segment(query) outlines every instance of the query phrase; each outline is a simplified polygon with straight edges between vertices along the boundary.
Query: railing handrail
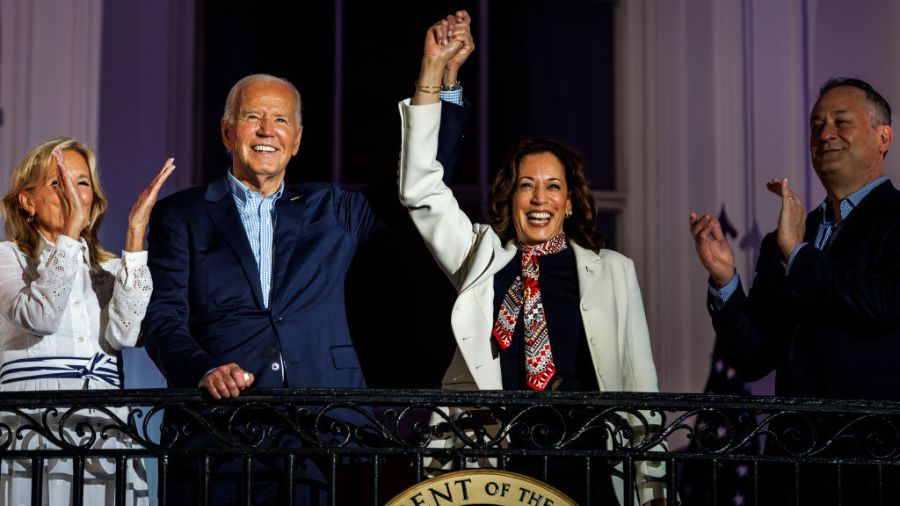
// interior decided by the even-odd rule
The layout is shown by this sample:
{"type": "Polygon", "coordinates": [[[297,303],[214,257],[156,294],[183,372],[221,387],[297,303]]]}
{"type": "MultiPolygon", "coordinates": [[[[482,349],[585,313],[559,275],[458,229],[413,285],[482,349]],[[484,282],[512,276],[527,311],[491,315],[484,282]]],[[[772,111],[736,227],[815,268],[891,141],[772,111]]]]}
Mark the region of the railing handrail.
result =
{"type": "Polygon", "coordinates": [[[900,415],[900,402],[862,399],[837,399],[769,396],[744,396],[686,393],[590,392],[475,391],[416,389],[263,389],[245,390],[238,398],[215,400],[197,389],[153,389],[28,391],[4,392],[0,398],[0,409],[95,404],[113,407],[149,405],[157,403],[176,404],[242,405],[252,402],[262,402],[323,405],[330,404],[356,404],[370,406],[397,404],[467,406],[482,404],[511,406],[540,404],[620,407],[674,411],[710,408],[753,412],[790,410],[814,413],[818,412],[863,413],[882,415],[900,415]]]}
{"type": "Polygon", "coordinates": [[[900,402],[857,399],[833,399],[667,393],[483,391],[384,389],[251,389],[236,398],[217,401],[195,389],[129,389],[7,392],[0,396],[0,459],[36,463],[62,458],[83,465],[93,458],[113,458],[119,469],[130,460],[150,459],[166,471],[171,463],[203,463],[208,481],[211,462],[241,462],[243,477],[251,476],[256,463],[274,462],[290,466],[301,460],[324,463],[334,499],[340,463],[370,465],[376,482],[380,466],[399,460],[407,466],[404,480],[421,480],[427,468],[513,467],[534,461],[545,467],[542,480],[547,481],[549,464],[580,470],[595,464],[620,471],[626,497],[631,497],[636,485],[633,479],[642,467],[661,469],[668,495],[675,495],[680,468],[716,482],[717,473],[743,472],[767,480],[785,470],[794,483],[814,469],[828,468],[837,473],[871,471],[879,476],[900,475],[900,402]],[[103,446],[111,438],[120,445],[103,446]]]}

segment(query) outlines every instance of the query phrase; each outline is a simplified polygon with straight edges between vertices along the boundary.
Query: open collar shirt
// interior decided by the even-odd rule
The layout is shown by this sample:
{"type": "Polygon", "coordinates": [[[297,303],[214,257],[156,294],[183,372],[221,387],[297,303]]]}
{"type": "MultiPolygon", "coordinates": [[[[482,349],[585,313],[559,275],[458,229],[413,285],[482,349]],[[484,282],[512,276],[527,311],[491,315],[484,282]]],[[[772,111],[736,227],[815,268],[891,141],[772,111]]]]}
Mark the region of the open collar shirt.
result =
{"type": "Polygon", "coordinates": [[[259,192],[251,190],[234,176],[230,169],[227,173],[227,180],[252,251],[257,265],[261,290],[265,307],[269,307],[269,297],[271,289],[273,244],[274,229],[277,217],[275,204],[282,194],[284,189],[284,181],[280,185],[278,191],[268,196],[264,196],[259,192]]]}

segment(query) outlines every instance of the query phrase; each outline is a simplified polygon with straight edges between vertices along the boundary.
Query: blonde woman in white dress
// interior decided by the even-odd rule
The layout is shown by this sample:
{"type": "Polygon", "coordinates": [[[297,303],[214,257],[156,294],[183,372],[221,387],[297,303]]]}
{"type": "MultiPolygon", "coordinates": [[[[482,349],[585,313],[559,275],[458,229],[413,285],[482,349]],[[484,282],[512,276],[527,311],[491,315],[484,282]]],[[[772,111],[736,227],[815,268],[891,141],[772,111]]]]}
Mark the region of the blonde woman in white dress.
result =
{"type": "MultiPolygon", "coordinates": [[[[30,150],[12,173],[10,187],[3,200],[7,241],[0,243],[0,392],[55,390],[117,390],[123,387],[117,350],[135,346],[152,288],[143,242],[149,216],[160,188],[175,166],[170,158],[148,187],[142,192],[130,212],[125,247],[121,259],[103,249],[96,234],[108,203],[101,186],[94,153],[86,145],[69,138],[54,138],[30,150]]],[[[87,423],[96,430],[94,448],[130,448],[130,440],[116,431],[108,431],[109,438],[101,438],[99,430],[111,420],[97,410],[79,410],[60,433],[57,418],[47,417],[55,437],[62,437],[70,444],[85,445],[92,431],[80,436],[75,431],[79,423],[87,423]]],[[[83,500],[86,505],[113,505],[115,498],[115,460],[93,458],[85,460],[83,500]]],[[[4,459],[0,463],[0,505],[31,505],[31,461],[4,459]]],[[[71,504],[73,459],[45,459],[44,463],[41,504],[71,504]]],[[[24,428],[17,434],[17,429],[30,421],[9,412],[0,414],[0,421],[14,432],[0,433],[0,459],[4,449],[54,449],[59,448],[36,431],[24,428]]],[[[129,458],[126,478],[127,504],[150,504],[142,460],[129,458]]],[[[123,421],[127,415],[127,408],[111,409],[123,421]]],[[[44,410],[28,411],[39,423],[44,410]]]]}

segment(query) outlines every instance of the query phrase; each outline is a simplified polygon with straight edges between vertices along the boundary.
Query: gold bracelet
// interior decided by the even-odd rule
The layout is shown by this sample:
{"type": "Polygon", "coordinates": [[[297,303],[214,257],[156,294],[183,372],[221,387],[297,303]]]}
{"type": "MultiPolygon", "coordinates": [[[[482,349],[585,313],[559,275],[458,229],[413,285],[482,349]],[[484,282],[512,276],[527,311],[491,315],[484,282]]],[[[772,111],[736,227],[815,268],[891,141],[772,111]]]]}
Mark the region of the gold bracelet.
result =
{"type": "Polygon", "coordinates": [[[417,90],[425,93],[434,94],[439,94],[441,87],[439,86],[426,86],[420,85],[417,80],[415,84],[417,90]]]}

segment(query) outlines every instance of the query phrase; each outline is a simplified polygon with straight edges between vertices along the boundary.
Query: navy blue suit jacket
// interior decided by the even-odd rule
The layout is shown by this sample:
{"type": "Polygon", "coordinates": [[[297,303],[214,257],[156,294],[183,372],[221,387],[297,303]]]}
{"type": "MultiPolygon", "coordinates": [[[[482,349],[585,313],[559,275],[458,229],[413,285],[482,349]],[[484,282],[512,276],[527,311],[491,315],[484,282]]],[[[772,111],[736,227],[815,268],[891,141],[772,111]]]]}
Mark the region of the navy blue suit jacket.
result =
{"type": "Polygon", "coordinates": [[[805,239],[809,244],[798,253],[787,277],[782,266],[783,257],[772,232],[763,239],[752,287],[747,297],[740,287],[722,308],[717,310],[710,297],[709,307],[720,344],[733,365],[746,379],[755,380],[776,369],[776,395],[900,400],[900,369],[896,366],[900,353],[900,194],[888,181],[874,189],[844,221],[827,251],[819,251],[813,245],[822,215],[817,209],[807,216],[805,239]]]}
{"type": "MultiPolygon", "coordinates": [[[[349,333],[345,311],[344,279],[356,249],[382,227],[385,219],[405,215],[399,204],[395,184],[374,185],[362,191],[347,191],[330,184],[287,185],[276,206],[270,307],[263,306],[257,267],[225,177],[209,184],[181,191],[160,201],[155,208],[149,226],[149,263],[155,287],[143,326],[146,350],[173,388],[196,388],[206,371],[233,361],[256,376],[254,388],[298,387],[357,388],[366,386],[349,333]]],[[[442,114],[440,155],[447,166],[453,166],[463,130],[467,108],[445,103],[442,114]]]]}

